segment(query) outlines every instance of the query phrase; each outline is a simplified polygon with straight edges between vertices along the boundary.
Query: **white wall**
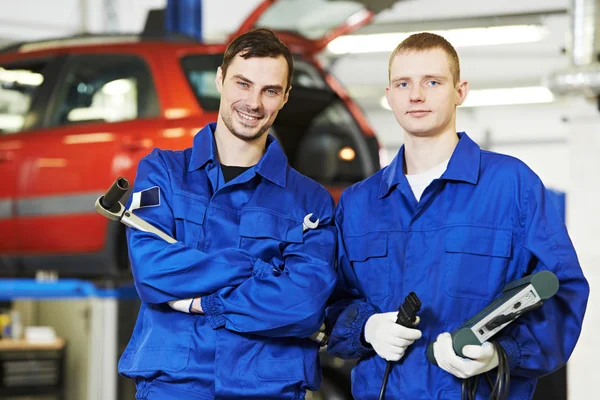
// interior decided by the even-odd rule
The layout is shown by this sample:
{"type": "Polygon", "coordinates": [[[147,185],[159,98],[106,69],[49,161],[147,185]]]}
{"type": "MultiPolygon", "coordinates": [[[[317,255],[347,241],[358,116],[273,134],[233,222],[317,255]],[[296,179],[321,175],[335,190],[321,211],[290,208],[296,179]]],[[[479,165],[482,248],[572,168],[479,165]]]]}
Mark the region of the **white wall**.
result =
{"type": "Polygon", "coordinates": [[[600,285],[600,210],[600,113],[595,103],[588,103],[576,98],[568,106],[570,121],[569,125],[570,177],[569,191],[567,195],[567,223],[571,237],[577,250],[581,265],[590,284],[591,291],[581,337],[569,365],[568,374],[569,400],[585,400],[598,397],[594,393],[596,388],[598,372],[598,359],[600,359],[600,297],[597,290],[600,285]]]}

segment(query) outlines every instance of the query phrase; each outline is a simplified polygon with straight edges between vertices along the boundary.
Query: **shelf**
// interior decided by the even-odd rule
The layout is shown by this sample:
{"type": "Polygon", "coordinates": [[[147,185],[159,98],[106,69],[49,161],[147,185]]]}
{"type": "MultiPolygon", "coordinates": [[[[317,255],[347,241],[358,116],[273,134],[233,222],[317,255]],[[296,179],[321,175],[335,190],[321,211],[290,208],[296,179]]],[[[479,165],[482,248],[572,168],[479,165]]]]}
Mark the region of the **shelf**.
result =
{"type": "Polygon", "coordinates": [[[92,282],[75,279],[62,279],[52,282],[39,281],[32,279],[16,278],[18,279],[0,279],[0,301],[6,300],[29,299],[44,300],[70,298],[85,298],[94,297],[105,298],[134,299],[138,297],[132,284],[123,286],[116,288],[97,288],[92,282]]]}
{"type": "Polygon", "coordinates": [[[61,350],[65,346],[65,342],[63,338],[58,338],[53,341],[45,343],[41,342],[32,342],[25,340],[0,339],[0,351],[35,351],[42,350],[40,351],[51,350],[61,350]]]}

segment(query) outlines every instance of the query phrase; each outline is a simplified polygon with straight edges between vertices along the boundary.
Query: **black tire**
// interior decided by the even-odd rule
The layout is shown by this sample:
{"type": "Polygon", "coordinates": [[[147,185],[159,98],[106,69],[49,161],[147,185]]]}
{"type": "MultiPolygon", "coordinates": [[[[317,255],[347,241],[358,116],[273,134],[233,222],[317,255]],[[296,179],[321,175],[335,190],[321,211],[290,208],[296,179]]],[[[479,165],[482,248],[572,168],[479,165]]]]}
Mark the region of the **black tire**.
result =
{"type": "Polygon", "coordinates": [[[323,368],[323,381],[319,391],[309,393],[307,396],[307,400],[352,400],[349,380],[343,375],[330,368],[323,368]]]}

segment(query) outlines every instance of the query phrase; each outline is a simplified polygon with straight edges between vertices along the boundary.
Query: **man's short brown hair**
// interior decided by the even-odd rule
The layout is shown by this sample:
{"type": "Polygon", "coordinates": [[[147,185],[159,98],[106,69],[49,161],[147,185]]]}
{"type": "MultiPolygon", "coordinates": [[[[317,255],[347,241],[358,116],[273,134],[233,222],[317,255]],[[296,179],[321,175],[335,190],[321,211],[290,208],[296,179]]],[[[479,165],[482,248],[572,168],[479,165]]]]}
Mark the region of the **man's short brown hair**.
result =
{"type": "Polygon", "coordinates": [[[290,51],[286,45],[275,35],[273,31],[265,28],[258,28],[245,33],[237,37],[227,46],[221,67],[224,80],[227,70],[234,58],[238,54],[245,59],[256,57],[265,57],[276,58],[280,56],[284,57],[288,66],[288,75],[286,91],[291,87],[293,72],[293,58],[290,51]]]}
{"type": "Polygon", "coordinates": [[[442,49],[448,56],[450,70],[453,77],[454,84],[456,85],[460,80],[460,66],[458,54],[453,46],[443,37],[439,35],[427,32],[412,34],[400,43],[394,50],[391,55],[389,60],[388,73],[389,79],[391,79],[391,69],[392,63],[396,55],[400,53],[404,53],[416,51],[426,51],[436,49],[442,49]]]}

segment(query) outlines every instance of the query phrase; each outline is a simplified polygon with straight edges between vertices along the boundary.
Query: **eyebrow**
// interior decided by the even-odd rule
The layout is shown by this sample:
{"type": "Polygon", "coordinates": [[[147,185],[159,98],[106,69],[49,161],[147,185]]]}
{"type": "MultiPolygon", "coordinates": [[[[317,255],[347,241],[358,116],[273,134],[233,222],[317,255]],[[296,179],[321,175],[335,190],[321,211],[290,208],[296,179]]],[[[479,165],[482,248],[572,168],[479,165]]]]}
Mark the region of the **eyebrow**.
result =
{"type": "MultiPolygon", "coordinates": [[[[422,79],[430,79],[443,80],[447,80],[447,78],[446,78],[441,75],[426,75],[422,77],[424,78],[422,79]]],[[[392,83],[403,80],[410,81],[413,79],[409,77],[396,77],[391,80],[392,83]]]]}
{"type": "MultiPolygon", "coordinates": [[[[262,90],[272,90],[270,89],[276,90],[283,91],[283,86],[279,85],[267,85],[263,87],[262,86],[262,90]]],[[[238,79],[239,79],[250,84],[254,84],[254,82],[240,74],[236,74],[231,78],[238,79]]]]}

